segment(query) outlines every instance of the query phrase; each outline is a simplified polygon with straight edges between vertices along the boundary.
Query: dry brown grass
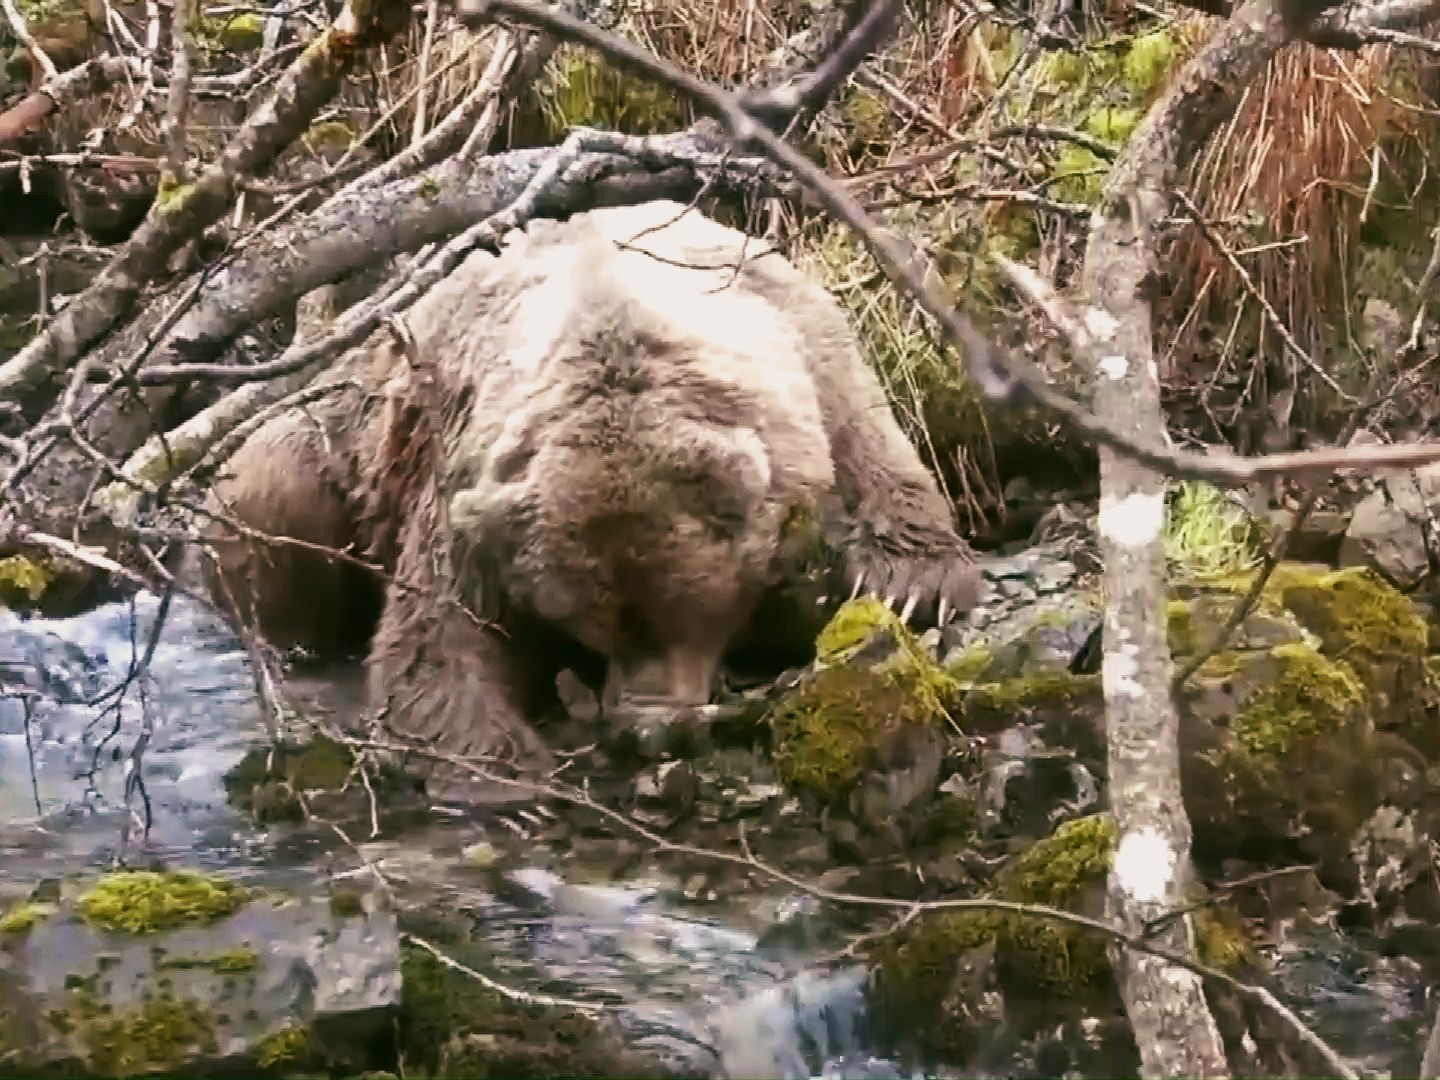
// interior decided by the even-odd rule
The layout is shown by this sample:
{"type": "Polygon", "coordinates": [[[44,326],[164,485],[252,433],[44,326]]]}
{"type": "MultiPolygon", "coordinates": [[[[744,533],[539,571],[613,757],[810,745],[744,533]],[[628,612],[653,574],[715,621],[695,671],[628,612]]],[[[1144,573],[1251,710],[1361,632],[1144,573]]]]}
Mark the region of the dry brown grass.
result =
{"type": "MultiPolygon", "coordinates": [[[[1416,119],[1387,92],[1405,58],[1380,45],[1347,55],[1304,45],[1286,49],[1245,93],[1235,118],[1209,145],[1190,170],[1187,185],[1204,217],[1226,236],[1258,288],[1302,347],[1316,351],[1342,324],[1362,214],[1373,207],[1374,183],[1388,168],[1386,147],[1414,132],[1416,119]]],[[[1193,225],[1178,235],[1173,253],[1174,312],[1183,328],[1172,347],[1183,351],[1195,346],[1194,331],[1208,323],[1217,327],[1242,326],[1236,342],[1254,345],[1261,314],[1227,259],[1193,225]]]]}

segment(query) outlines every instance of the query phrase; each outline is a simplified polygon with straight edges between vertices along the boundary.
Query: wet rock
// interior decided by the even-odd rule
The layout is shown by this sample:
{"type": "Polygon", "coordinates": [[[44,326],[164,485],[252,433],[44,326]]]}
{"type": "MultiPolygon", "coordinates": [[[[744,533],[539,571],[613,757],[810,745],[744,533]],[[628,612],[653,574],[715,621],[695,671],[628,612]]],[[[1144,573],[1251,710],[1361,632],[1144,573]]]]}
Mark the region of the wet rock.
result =
{"type": "Polygon", "coordinates": [[[1440,501],[1440,466],[1431,465],[1411,470],[1387,470],[1376,474],[1373,488],[1353,510],[1339,550],[1341,565],[1374,567],[1403,588],[1413,588],[1431,575],[1436,546],[1434,516],[1440,501]]]}
{"type": "Polygon", "coordinates": [[[13,716],[20,712],[19,702],[22,697],[66,704],[74,704],[92,700],[104,685],[104,658],[48,630],[34,628],[5,611],[0,611],[0,689],[6,696],[0,698],[0,723],[6,733],[11,733],[13,716]]]}
{"type": "Polygon", "coordinates": [[[419,940],[403,948],[404,999],[398,1015],[399,1048],[407,1073],[451,1078],[526,1077],[659,1077],[684,1074],[684,1067],[671,1070],[651,1057],[626,1050],[612,1026],[603,1022],[600,1005],[591,1013],[540,995],[506,993],[499,983],[485,984],[445,961],[442,956],[476,972],[494,966],[491,957],[474,941],[463,920],[417,915],[406,918],[405,930],[419,940]],[[434,946],[441,956],[424,946],[434,946]]]}
{"type": "Polygon", "coordinates": [[[636,779],[634,788],[635,798],[635,814],[647,822],[667,827],[687,816],[694,810],[698,796],[700,784],[694,767],[690,762],[673,760],[645,769],[636,779]]]}
{"type": "Polygon", "coordinates": [[[266,1068],[287,1056],[324,1059],[363,1069],[350,1048],[366,1045],[400,1002],[399,938],[394,917],[363,899],[348,907],[323,898],[304,899],[252,894],[227,879],[196,874],[125,871],[109,874],[82,887],[64,890],[58,903],[27,901],[9,910],[9,930],[0,937],[0,995],[8,1021],[0,1046],[0,1060],[10,1072],[64,1067],[74,1075],[133,1075],[156,1071],[202,1072],[222,1068],[266,1068]]]}

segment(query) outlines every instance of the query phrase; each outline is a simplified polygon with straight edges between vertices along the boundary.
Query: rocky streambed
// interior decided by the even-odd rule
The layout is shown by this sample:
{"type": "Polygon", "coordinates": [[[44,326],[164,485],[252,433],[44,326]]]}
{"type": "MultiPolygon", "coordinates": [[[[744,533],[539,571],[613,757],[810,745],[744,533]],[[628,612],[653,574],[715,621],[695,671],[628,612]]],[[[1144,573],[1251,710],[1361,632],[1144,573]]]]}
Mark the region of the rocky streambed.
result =
{"type": "MultiPolygon", "coordinates": [[[[876,604],[851,603],[819,634],[816,663],[638,740],[598,739],[580,695],[555,734],[593,784],[497,819],[430,808],[390,760],[358,763],[351,749],[313,733],[344,728],[358,698],[354,672],[312,672],[293,679],[301,716],[265,720],[256,704],[255,675],[241,644],[191,603],[174,599],[145,668],[160,601],[147,595],[65,620],[0,620],[0,1075],[315,1075],[836,1077],[1134,1075],[1134,1049],[1109,979],[1104,943],[1074,929],[983,910],[914,911],[905,905],[987,895],[1098,913],[1113,830],[1104,814],[1104,751],[1098,680],[1085,666],[1098,609],[1080,568],[1056,549],[1037,548],[987,564],[992,599],[967,625],[915,638],[876,604]]],[[[1229,649],[1208,660],[1184,693],[1187,788],[1205,894],[1196,897],[1201,959],[1240,978],[1268,984],[1342,1053],[1373,1074],[1415,1071],[1440,915],[1429,852],[1435,821],[1434,669],[1425,614],[1365,572],[1287,566],[1229,649]]],[[[1314,1072],[1301,1046],[1253,1002],[1217,987],[1211,997],[1241,1073],[1314,1072]]],[[[1172,647],[1180,658],[1200,647],[1247,584],[1243,578],[1182,585],[1171,602],[1172,647]]]]}

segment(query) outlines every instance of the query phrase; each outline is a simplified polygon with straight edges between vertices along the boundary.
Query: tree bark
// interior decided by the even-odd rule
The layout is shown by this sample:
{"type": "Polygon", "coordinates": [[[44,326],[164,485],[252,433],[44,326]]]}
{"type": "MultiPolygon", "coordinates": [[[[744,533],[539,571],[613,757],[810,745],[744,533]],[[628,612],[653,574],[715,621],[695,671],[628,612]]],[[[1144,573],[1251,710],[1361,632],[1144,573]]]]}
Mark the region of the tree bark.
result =
{"type": "MultiPolygon", "coordinates": [[[[1111,915],[1128,934],[1140,934],[1154,921],[1184,907],[1193,874],[1190,859],[1191,829],[1180,786],[1178,716],[1171,693],[1172,667],[1165,614],[1167,579],[1162,539],[1165,516],[1166,477],[1101,447],[1100,545],[1105,599],[1103,681],[1108,729],[1108,786],[1119,839],[1107,897],[1111,915]]],[[[1270,0],[1255,0],[1242,6],[1181,74],[1137,130],[1107,179],[1102,204],[1093,216],[1082,279],[1089,304],[1085,322],[1093,338],[1096,418],[1144,446],[1163,447],[1167,441],[1154,353],[1151,295],[1157,255],[1151,229],[1168,211],[1170,186],[1185,155],[1196,153],[1282,41],[1270,0]]],[[[1146,1077],[1229,1077],[1222,1038],[1208,1008],[1201,978],[1157,958],[1119,947],[1112,957],[1146,1077]]],[[[1188,918],[1175,920],[1153,940],[1164,949],[1186,956],[1193,951],[1193,928],[1188,918]]]]}

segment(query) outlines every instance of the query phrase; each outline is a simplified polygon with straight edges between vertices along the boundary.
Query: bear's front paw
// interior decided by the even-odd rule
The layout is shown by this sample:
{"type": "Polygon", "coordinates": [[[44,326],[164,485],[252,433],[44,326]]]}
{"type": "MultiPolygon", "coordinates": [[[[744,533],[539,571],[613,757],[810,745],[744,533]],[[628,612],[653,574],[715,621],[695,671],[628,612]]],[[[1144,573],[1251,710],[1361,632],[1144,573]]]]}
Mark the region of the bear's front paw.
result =
{"type": "Polygon", "coordinates": [[[979,603],[981,596],[981,573],[970,548],[960,540],[957,546],[931,553],[904,555],[863,544],[851,548],[846,554],[845,565],[850,599],[863,594],[876,596],[894,610],[897,604],[901,619],[908,623],[912,618],[942,626],[952,617],[966,613],[979,603]]]}

